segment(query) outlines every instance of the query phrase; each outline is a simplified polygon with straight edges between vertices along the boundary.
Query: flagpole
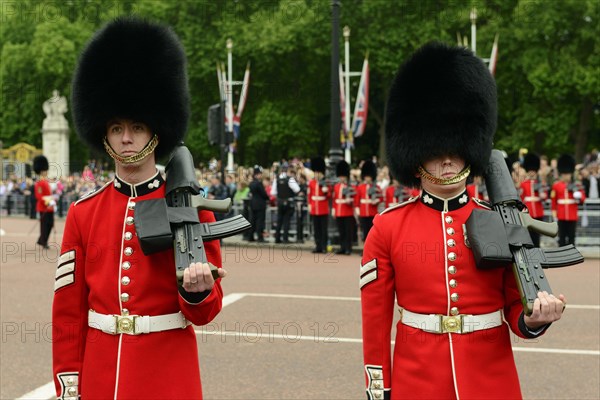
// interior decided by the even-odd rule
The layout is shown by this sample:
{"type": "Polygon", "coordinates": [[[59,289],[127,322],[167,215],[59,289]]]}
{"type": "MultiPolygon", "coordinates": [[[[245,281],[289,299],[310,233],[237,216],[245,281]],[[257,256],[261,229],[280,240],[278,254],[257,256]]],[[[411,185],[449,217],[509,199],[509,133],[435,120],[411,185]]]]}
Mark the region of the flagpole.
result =
{"type": "MultiPolygon", "coordinates": [[[[233,98],[233,91],[232,68],[232,51],[233,43],[232,39],[227,39],[226,43],[228,55],[228,65],[227,88],[228,92],[227,99],[227,107],[226,112],[228,117],[228,121],[227,130],[230,135],[233,135],[233,106],[232,102],[233,98]]],[[[227,168],[228,172],[234,172],[234,158],[231,143],[228,147],[228,153],[227,168]]]]}
{"type": "Polygon", "coordinates": [[[345,161],[349,164],[351,164],[351,154],[350,143],[349,141],[352,136],[350,120],[351,116],[350,111],[350,50],[349,39],[351,30],[347,25],[343,29],[343,34],[345,41],[345,70],[344,74],[345,82],[345,116],[346,114],[345,123],[345,131],[347,135],[346,141],[345,154],[345,161]]]}
{"type": "Polygon", "coordinates": [[[471,28],[471,49],[474,55],[475,53],[476,55],[476,28],[477,12],[476,8],[473,7],[471,13],[470,12],[471,28]]]}
{"type": "Polygon", "coordinates": [[[331,119],[330,134],[329,167],[329,176],[335,176],[335,167],[339,161],[343,159],[343,153],[340,147],[340,124],[341,120],[340,115],[340,101],[339,52],[339,32],[340,10],[341,5],[339,0],[331,0],[331,21],[332,25],[331,38],[331,67],[330,71],[331,87],[330,115],[331,119]]]}

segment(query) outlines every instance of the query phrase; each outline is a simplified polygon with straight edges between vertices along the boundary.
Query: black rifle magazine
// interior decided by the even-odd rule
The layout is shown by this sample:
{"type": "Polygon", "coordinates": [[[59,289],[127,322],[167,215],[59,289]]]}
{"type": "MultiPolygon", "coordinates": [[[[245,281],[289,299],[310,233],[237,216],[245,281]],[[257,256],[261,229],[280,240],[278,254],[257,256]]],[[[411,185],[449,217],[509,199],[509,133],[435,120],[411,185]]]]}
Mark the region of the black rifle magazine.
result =
{"type": "Polygon", "coordinates": [[[466,226],[467,238],[474,256],[477,268],[482,269],[490,269],[504,267],[509,263],[513,261],[513,256],[510,249],[505,225],[500,215],[494,211],[478,209],[474,209],[466,222],[466,226]]]}

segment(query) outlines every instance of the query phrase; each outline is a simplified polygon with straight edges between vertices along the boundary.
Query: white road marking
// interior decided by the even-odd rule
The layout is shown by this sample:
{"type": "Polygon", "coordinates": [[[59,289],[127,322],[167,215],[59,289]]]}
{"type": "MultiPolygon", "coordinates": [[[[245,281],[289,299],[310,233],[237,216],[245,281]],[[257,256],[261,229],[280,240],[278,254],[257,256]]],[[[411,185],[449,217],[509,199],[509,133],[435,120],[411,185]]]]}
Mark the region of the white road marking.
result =
{"type": "MultiPolygon", "coordinates": [[[[243,335],[247,341],[255,341],[260,340],[264,337],[275,339],[280,339],[292,342],[303,341],[311,341],[321,343],[362,343],[362,339],[356,338],[345,338],[312,336],[300,335],[302,336],[285,335],[270,333],[263,335],[262,333],[229,331],[207,331],[197,328],[194,332],[198,335],[213,335],[234,336],[239,337],[243,335]]],[[[224,308],[246,297],[288,298],[314,300],[353,301],[360,301],[359,297],[326,296],[312,295],[284,294],[262,293],[232,293],[223,297],[222,306],[224,308]]],[[[529,352],[555,354],[582,355],[589,355],[600,356],[600,351],[594,350],[560,349],[513,347],[513,351],[518,352],[529,352]]],[[[18,398],[17,400],[47,400],[53,398],[55,394],[54,382],[50,382],[18,398]]],[[[585,309],[600,310],[600,305],[581,305],[567,304],[568,309],[585,309]]]]}

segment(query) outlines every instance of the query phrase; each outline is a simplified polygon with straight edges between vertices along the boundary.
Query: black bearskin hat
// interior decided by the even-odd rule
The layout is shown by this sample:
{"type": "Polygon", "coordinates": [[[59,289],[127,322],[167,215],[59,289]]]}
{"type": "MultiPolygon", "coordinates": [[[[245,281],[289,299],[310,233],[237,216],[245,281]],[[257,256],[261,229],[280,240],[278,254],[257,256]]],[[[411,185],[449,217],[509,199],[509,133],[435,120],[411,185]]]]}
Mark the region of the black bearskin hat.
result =
{"type": "Polygon", "coordinates": [[[449,46],[434,41],[420,48],[400,68],[392,84],[387,104],[386,121],[386,141],[387,157],[392,172],[402,184],[413,187],[420,187],[420,181],[416,176],[418,167],[428,159],[445,154],[455,154],[463,158],[471,168],[471,175],[483,175],[490,157],[497,120],[497,101],[495,81],[483,62],[466,48],[449,46]]]}
{"type": "Polygon", "coordinates": [[[557,162],[557,168],[559,173],[574,173],[575,167],[575,160],[571,155],[565,154],[561,156],[560,157],[557,162]]]}
{"type": "Polygon", "coordinates": [[[116,117],[132,119],[147,124],[153,134],[159,136],[159,143],[155,151],[157,159],[168,155],[174,147],[182,141],[187,130],[189,115],[189,93],[186,69],[186,59],[183,48],[176,34],[168,27],[129,17],[122,17],[108,24],[94,35],[81,54],[72,85],[72,105],[74,121],[78,135],[96,150],[104,151],[103,142],[109,120],[116,117]]]}
{"type": "Polygon", "coordinates": [[[524,157],[523,164],[523,168],[527,171],[533,171],[537,172],[540,168],[540,157],[533,153],[527,153],[524,157]]]}
{"type": "Polygon", "coordinates": [[[375,164],[370,160],[365,160],[361,168],[361,177],[363,180],[366,176],[370,176],[374,181],[376,179],[377,175],[377,168],[375,164]]]}
{"type": "Polygon", "coordinates": [[[311,168],[314,172],[318,172],[325,173],[326,167],[324,159],[321,157],[316,157],[311,159],[311,168]]]}
{"type": "Polygon", "coordinates": [[[348,177],[350,176],[350,167],[348,163],[344,160],[341,160],[337,163],[336,168],[336,176],[339,177],[341,176],[348,177]]]}
{"type": "Polygon", "coordinates": [[[33,169],[35,173],[39,175],[42,171],[48,171],[49,169],[49,163],[47,158],[43,155],[39,155],[33,158],[33,169]]]}

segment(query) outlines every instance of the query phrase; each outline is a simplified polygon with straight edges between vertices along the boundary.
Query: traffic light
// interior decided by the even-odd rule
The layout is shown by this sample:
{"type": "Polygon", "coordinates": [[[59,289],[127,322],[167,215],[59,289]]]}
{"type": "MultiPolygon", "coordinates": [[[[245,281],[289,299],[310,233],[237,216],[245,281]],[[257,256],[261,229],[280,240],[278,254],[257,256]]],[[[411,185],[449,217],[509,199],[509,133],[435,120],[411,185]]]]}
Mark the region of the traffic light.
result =
{"type": "Polygon", "coordinates": [[[221,144],[222,140],[222,136],[224,131],[224,119],[222,111],[222,107],[220,103],[219,104],[215,104],[209,107],[208,112],[208,116],[207,120],[208,124],[208,140],[211,145],[221,144]]]}

